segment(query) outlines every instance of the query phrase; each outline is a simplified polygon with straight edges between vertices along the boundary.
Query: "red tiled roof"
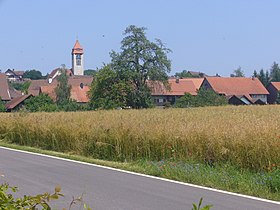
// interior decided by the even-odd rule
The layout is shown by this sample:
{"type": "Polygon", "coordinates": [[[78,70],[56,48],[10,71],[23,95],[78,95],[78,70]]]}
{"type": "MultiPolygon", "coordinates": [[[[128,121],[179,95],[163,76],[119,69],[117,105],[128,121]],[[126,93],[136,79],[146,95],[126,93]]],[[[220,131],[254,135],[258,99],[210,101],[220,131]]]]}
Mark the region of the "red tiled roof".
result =
{"type": "Polygon", "coordinates": [[[49,84],[47,80],[32,80],[30,81],[31,83],[28,89],[28,93],[34,95],[32,96],[36,96],[39,95],[40,91],[40,87],[43,86],[45,86],[49,84]]]}
{"type": "Polygon", "coordinates": [[[250,95],[253,94],[269,94],[269,93],[259,80],[258,78],[254,78],[236,77],[206,77],[206,79],[209,83],[215,92],[226,95],[226,96],[231,95],[244,95],[251,98],[250,95]]]}
{"type": "MultiPolygon", "coordinates": [[[[87,94],[91,87],[84,85],[82,89],[80,85],[74,85],[76,86],[71,86],[71,89],[70,98],[78,102],[83,103],[89,102],[88,94],[87,94]]],[[[55,102],[56,98],[56,94],[55,91],[56,85],[51,85],[49,86],[42,86],[41,88],[41,92],[44,93],[48,94],[55,102]]]]}
{"type": "Polygon", "coordinates": [[[197,91],[200,87],[203,81],[203,78],[187,78],[179,79],[171,78],[173,79],[168,79],[169,87],[165,87],[163,83],[158,81],[150,81],[149,80],[148,85],[151,89],[152,95],[167,95],[182,96],[186,93],[190,93],[192,95],[197,95],[197,91]]]}
{"type": "Polygon", "coordinates": [[[76,40],[76,42],[72,50],[72,54],[83,54],[84,53],[83,49],[78,40],[76,40]]]}
{"type": "Polygon", "coordinates": [[[79,86],[73,86],[71,89],[71,99],[75,100],[76,101],[81,103],[85,103],[89,102],[88,93],[89,89],[90,90],[89,86],[83,86],[83,88],[82,88],[79,86]]]}
{"type": "MultiPolygon", "coordinates": [[[[92,83],[93,79],[93,77],[91,76],[73,76],[69,78],[68,79],[68,84],[71,85],[71,99],[72,99],[78,102],[85,103],[89,101],[89,99],[87,93],[89,91],[91,83],[92,83]],[[80,87],[82,86],[83,88],[80,87]]],[[[54,101],[56,100],[56,96],[55,89],[57,86],[57,80],[55,80],[51,83],[44,82],[39,88],[41,90],[37,92],[39,96],[39,92],[45,93],[49,95],[54,101]]]]}
{"type": "Polygon", "coordinates": [[[271,82],[271,83],[279,92],[280,88],[280,82],[271,82]]]}
{"type": "MultiPolygon", "coordinates": [[[[53,78],[57,72],[58,71],[62,70],[60,69],[62,68],[57,68],[55,69],[50,73],[48,77],[51,78],[53,78]]],[[[71,70],[70,69],[66,69],[66,72],[67,76],[72,76],[73,74],[71,70]]]]}
{"type": "Polygon", "coordinates": [[[68,78],[68,82],[69,84],[74,86],[75,85],[80,85],[82,82],[85,86],[86,85],[90,86],[93,80],[93,76],[81,76],[75,75],[73,76],[68,78]]]}
{"type": "Polygon", "coordinates": [[[5,105],[6,109],[13,109],[21,103],[28,98],[32,96],[31,94],[27,95],[23,95],[13,99],[9,102],[6,104],[5,105]]]}
{"type": "Polygon", "coordinates": [[[11,100],[11,97],[9,91],[9,86],[7,81],[6,76],[4,73],[0,73],[0,95],[1,99],[6,101],[11,100]]]}
{"type": "Polygon", "coordinates": [[[42,86],[40,88],[40,92],[43,93],[47,94],[48,96],[52,98],[53,101],[56,101],[56,95],[55,91],[56,85],[52,84],[54,85],[42,86]]]}
{"type": "Polygon", "coordinates": [[[10,87],[9,89],[10,95],[12,99],[15,98],[22,96],[22,92],[10,87]]]}

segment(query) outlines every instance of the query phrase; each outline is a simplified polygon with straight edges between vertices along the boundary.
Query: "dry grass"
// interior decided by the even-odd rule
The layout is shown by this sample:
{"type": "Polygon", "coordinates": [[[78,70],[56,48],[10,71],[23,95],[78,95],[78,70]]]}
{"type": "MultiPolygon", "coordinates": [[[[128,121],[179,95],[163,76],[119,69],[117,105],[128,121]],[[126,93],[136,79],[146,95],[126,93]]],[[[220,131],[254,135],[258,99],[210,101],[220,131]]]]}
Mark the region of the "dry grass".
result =
{"type": "Polygon", "coordinates": [[[280,106],[253,106],[239,107],[227,106],[223,107],[195,108],[193,109],[145,110],[99,111],[95,112],[57,113],[22,113],[0,114],[0,138],[7,142],[39,147],[45,149],[72,153],[101,159],[125,161],[144,159],[149,160],[159,160],[163,159],[182,160],[192,159],[214,163],[221,163],[229,162],[234,165],[244,168],[248,168],[257,170],[266,169],[273,164],[280,164],[280,106]]]}

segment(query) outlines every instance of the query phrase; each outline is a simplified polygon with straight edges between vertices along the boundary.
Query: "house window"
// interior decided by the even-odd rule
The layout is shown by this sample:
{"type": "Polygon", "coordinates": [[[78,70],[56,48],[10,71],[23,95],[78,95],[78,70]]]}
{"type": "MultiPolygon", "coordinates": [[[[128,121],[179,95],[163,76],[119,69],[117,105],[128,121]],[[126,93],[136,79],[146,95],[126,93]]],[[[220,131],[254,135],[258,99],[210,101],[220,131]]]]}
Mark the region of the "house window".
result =
{"type": "Polygon", "coordinates": [[[81,64],[81,56],[82,55],[78,54],[76,56],[76,65],[80,66],[81,64]]]}
{"type": "Polygon", "coordinates": [[[164,101],[161,97],[159,100],[159,103],[163,103],[164,101]]]}

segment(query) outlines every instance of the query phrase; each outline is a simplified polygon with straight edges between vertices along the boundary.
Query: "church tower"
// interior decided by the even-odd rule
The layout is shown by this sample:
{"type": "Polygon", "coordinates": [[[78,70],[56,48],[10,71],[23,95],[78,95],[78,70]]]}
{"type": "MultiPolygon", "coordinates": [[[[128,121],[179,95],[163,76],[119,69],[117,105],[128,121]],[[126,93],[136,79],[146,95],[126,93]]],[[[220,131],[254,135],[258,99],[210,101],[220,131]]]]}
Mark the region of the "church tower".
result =
{"type": "Polygon", "coordinates": [[[84,53],[83,49],[80,44],[78,40],[76,40],[76,42],[72,50],[72,71],[74,75],[84,75],[84,53]]]}

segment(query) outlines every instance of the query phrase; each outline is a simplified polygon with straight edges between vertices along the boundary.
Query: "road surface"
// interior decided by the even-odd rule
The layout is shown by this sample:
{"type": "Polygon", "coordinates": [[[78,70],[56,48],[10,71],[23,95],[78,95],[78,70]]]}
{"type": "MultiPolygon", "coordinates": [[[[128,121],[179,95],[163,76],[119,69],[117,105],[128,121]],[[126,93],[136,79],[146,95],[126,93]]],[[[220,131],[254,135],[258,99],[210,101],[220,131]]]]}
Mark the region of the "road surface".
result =
{"type": "MultiPolygon", "coordinates": [[[[205,189],[198,187],[160,179],[144,176],[103,167],[55,158],[28,153],[7,149],[0,147],[0,174],[4,174],[4,177],[0,177],[0,182],[8,181],[10,185],[19,187],[20,191],[20,195],[26,194],[33,195],[40,193],[53,191],[56,185],[60,184],[65,197],[54,203],[53,207],[61,209],[63,207],[67,208],[73,196],[80,196],[82,193],[84,201],[94,209],[131,210],[166,210],[187,210],[192,208],[192,203],[197,203],[202,196],[204,204],[214,204],[213,210],[273,210],[280,209],[280,202],[275,202],[243,196],[212,190],[205,189]]],[[[71,209],[80,209],[77,205],[71,209]]]]}

